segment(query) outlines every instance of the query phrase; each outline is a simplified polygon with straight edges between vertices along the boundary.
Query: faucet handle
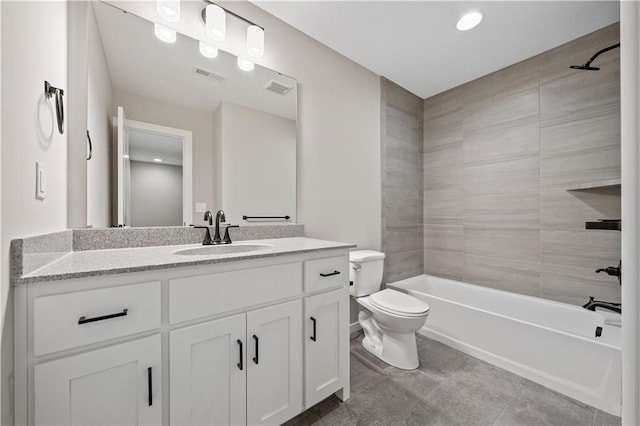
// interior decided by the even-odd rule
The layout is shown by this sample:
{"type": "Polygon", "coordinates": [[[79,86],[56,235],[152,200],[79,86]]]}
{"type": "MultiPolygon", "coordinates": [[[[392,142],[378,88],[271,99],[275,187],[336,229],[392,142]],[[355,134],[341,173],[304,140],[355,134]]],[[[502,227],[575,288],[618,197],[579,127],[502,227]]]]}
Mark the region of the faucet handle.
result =
{"type": "Polygon", "coordinates": [[[232,228],[239,228],[239,225],[228,225],[225,230],[225,233],[223,239],[223,244],[231,244],[232,242],[229,233],[229,229],[232,228]]]}
{"type": "Polygon", "coordinates": [[[210,233],[210,230],[208,226],[194,226],[194,228],[199,229],[205,229],[206,231],[202,244],[205,245],[211,245],[213,244],[210,233]]]}

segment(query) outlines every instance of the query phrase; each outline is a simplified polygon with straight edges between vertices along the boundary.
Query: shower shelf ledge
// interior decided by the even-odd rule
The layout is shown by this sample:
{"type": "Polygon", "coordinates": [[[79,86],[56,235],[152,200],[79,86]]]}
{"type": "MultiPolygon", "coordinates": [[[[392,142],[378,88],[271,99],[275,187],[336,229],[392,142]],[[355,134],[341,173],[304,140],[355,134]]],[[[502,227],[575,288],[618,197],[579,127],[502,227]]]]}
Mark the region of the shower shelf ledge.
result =
{"type": "Polygon", "coordinates": [[[565,189],[568,191],[585,190],[605,188],[613,188],[617,187],[620,188],[621,184],[621,179],[608,179],[604,180],[572,185],[572,186],[565,189]]]}

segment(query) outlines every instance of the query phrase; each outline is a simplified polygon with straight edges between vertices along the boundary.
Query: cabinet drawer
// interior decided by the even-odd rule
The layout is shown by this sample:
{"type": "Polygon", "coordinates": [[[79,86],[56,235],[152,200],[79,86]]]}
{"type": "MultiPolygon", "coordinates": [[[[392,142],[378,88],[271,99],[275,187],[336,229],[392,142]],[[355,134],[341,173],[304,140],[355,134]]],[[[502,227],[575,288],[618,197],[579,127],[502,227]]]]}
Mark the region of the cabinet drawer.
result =
{"type": "Polygon", "coordinates": [[[302,266],[300,262],[278,265],[175,279],[169,280],[169,319],[172,324],[218,314],[298,295],[302,292],[302,266]]]}
{"type": "Polygon", "coordinates": [[[333,288],[343,286],[347,286],[348,278],[348,261],[346,256],[336,256],[334,257],[324,258],[305,261],[305,291],[310,292],[333,288]]]}
{"type": "Polygon", "coordinates": [[[161,321],[161,290],[159,281],[77,292],[50,296],[37,297],[34,301],[34,352],[36,356],[136,333],[159,328],[161,321]]]}

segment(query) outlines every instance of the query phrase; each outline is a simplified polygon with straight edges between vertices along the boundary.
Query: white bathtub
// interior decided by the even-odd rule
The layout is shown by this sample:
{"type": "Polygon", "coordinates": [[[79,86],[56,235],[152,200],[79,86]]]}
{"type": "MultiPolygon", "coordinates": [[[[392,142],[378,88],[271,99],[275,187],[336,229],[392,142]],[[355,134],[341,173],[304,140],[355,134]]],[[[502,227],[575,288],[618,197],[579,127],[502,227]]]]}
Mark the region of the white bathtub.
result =
{"type": "Polygon", "coordinates": [[[426,323],[419,333],[536,382],[609,413],[620,416],[621,402],[621,332],[619,315],[588,311],[580,307],[483,287],[427,275],[423,275],[386,285],[405,292],[429,303],[431,310],[426,323]],[[602,327],[602,337],[595,338],[596,327],[602,327]]]}

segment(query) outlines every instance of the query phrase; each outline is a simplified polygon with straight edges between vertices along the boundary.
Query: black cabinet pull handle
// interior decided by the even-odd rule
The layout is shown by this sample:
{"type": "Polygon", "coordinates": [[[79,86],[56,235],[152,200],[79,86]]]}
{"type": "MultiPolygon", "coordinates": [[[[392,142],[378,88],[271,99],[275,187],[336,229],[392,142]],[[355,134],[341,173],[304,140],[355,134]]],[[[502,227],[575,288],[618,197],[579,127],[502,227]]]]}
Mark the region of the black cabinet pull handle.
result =
{"type": "Polygon", "coordinates": [[[80,325],[88,323],[100,321],[119,317],[126,316],[127,316],[128,312],[128,309],[123,309],[123,311],[118,313],[105,315],[103,316],[87,318],[88,317],[83,316],[78,319],[78,324],[80,325]]]}
{"type": "Polygon", "coordinates": [[[335,272],[325,274],[321,273],[320,274],[321,277],[327,277],[331,276],[338,275],[342,272],[335,270],[333,271],[335,272]]]}
{"type": "Polygon", "coordinates": [[[152,406],[153,402],[152,383],[152,367],[148,367],[148,372],[147,370],[148,376],[148,406],[152,406]]]}
{"type": "Polygon", "coordinates": [[[243,368],[243,345],[242,341],[238,339],[237,342],[237,343],[239,346],[239,362],[237,365],[240,371],[241,370],[242,372],[243,368]]]}
{"type": "Polygon", "coordinates": [[[311,320],[313,324],[313,333],[310,339],[315,342],[316,340],[316,320],[314,317],[310,317],[311,320]]]}
{"type": "Polygon", "coordinates": [[[259,339],[255,334],[252,336],[255,342],[255,357],[253,357],[253,360],[256,365],[259,364],[259,339]]]}
{"type": "Polygon", "coordinates": [[[87,131],[87,139],[89,147],[89,153],[87,157],[87,161],[90,160],[91,160],[92,156],[93,149],[90,134],[88,129],[87,131]]]}

